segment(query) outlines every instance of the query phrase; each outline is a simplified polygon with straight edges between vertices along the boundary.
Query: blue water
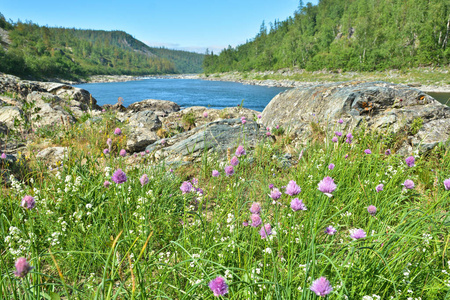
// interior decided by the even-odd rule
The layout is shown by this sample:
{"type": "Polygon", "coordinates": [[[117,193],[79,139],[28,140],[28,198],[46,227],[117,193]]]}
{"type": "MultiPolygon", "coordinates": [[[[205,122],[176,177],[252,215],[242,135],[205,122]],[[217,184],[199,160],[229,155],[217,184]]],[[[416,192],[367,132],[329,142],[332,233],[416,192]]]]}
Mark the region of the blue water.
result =
{"type": "Polygon", "coordinates": [[[231,107],[236,106],[244,100],[244,107],[259,111],[262,111],[275,95],[288,89],[287,88],[267,87],[262,86],[246,85],[239,83],[232,82],[210,81],[194,79],[168,79],[154,78],[135,81],[112,83],[92,83],[76,85],[78,87],[88,90],[97,101],[98,105],[111,104],[116,104],[119,96],[124,99],[123,105],[127,106],[132,103],[146,99],[170,100],[182,107],[198,106],[202,106],[220,109],[227,107],[231,107]]]}

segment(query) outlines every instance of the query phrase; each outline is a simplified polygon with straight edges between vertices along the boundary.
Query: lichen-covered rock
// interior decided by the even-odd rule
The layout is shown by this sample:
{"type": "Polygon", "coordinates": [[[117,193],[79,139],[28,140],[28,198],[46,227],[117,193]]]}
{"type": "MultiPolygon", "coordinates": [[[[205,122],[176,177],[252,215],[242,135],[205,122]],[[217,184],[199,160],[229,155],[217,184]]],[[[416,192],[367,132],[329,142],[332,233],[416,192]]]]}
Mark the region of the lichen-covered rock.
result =
{"type": "Polygon", "coordinates": [[[166,116],[173,112],[179,111],[180,109],[179,105],[174,102],[166,100],[145,99],[141,101],[130,104],[127,108],[127,112],[133,113],[150,110],[155,112],[159,116],[166,116]]]}
{"type": "Polygon", "coordinates": [[[226,155],[227,148],[234,148],[241,144],[249,148],[253,148],[260,141],[264,138],[264,132],[258,123],[250,121],[243,125],[240,119],[227,119],[208,123],[186,132],[181,133],[170,138],[164,139],[164,143],[160,140],[149,146],[145,149],[154,152],[155,159],[167,159],[167,161],[198,161],[205,152],[209,155],[216,153],[220,155],[226,155]]]}
{"type": "Polygon", "coordinates": [[[59,166],[63,163],[65,159],[67,159],[68,152],[68,148],[66,147],[49,147],[44,149],[37,153],[36,158],[42,161],[47,165],[51,167],[54,167],[59,166]]]}
{"type": "Polygon", "coordinates": [[[132,152],[136,152],[144,150],[146,146],[150,145],[159,139],[155,131],[161,127],[161,122],[156,114],[152,111],[141,111],[131,115],[128,119],[127,118],[128,122],[127,126],[130,132],[127,136],[127,151],[132,152]]]}
{"type": "Polygon", "coordinates": [[[426,147],[423,143],[421,150],[429,149],[435,142],[448,140],[448,134],[443,130],[436,130],[433,124],[438,124],[443,128],[448,128],[450,120],[450,107],[441,104],[430,96],[419,90],[408,86],[382,82],[367,82],[352,81],[346,82],[316,85],[308,87],[297,88],[281,93],[272,99],[262,113],[262,121],[266,126],[273,127],[280,125],[288,128],[297,135],[296,139],[297,143],[306,142],[311,132],[311,123],[318,123],[323,126],[332,128],[339,118],[345,119],[347,130],[351,130],[365,124],[369,130],[379,130],[397,133],[412,124],[416,119],[421,119],[423,126],[416,137],[411,137],[415,144],[419,146],[418,140],[426,140],[426,147]]]}

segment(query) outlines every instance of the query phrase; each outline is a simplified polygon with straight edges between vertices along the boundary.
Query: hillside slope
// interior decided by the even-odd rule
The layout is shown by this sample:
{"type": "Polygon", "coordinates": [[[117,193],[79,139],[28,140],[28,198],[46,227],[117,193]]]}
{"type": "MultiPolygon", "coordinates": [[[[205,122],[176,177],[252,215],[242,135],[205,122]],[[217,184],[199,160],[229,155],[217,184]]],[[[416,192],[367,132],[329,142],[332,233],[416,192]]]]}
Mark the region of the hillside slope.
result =
{"type": "Polygon", "coordinates": [[[255,38],[235,48],[224,49],[219,55],[210,54],[205,57],[204,70],[211,73],[228,71],[273,70],[296,67],[312,71],[325,69],[334,70],[350,70],[367,71],[391,69],[400,69],[405,67],[449,65],[450,59],[450,2],[446,0],[319,0],[318,5],[314,6],[309,3],[304,7],[301,0],[299,9],[285,21],[269,23],[269,30],[264,22],[255,38]]]}

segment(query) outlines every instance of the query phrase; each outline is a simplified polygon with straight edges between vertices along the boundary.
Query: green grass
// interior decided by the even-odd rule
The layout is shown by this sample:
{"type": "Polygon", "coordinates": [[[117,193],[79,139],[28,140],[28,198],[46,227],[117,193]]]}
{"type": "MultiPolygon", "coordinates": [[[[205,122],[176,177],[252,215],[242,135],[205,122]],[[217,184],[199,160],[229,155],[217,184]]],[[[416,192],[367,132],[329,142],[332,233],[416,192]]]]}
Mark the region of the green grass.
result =
{"type": "Polygon", "coordinates": [[[62,134],[41,133],[70,147],[69,157],[58,170],[51,170],[34,160],[32,151],[27,155],[35,171],[21,182],[14,181],[11,187],[4,186],[0,203],[0,294],[9,299],[135,299],[214,299],[207,283],[218,276],[225,277],[230,291],[223,298],[236,299],[318,299],[309,289],[313,280],[325,276],[334,288],[328,299],[372,299],[363,296],[384,299],[443,299],[449,297],[450,241],[449,191],[444,190],[443,180],[450,177],[450,155],[447,148],[438,148],[432,152],[416,158],[415,167],[407,167],[403,157],[396,155],[386,156],[383,136],[354,132],[353,144],[331,142],[331,133],[325,133],[327,142],[314,142],[292,151],[294,159],[286,163],[283,143],[265,140],[241,158],[233,176],[224,176],[225,157],[205,157],[200,164],[179,167],[172,172],[162,163],[154,163],[147,154],[136,165],[130,165],[117,155],[125,138],[112,135],[116,125],[108,115],[95,129],[79,124],[63,130],[62,134]],[[290,207],[291,196],[284,194],[274,204],[269,195],[269,183],[282,190],[290,180],[295,180],[302,190],[297,197],[305,203],[307,210],[294,212],[290,207]],[[244,227],[243,222],[250,219],[249,209],[253,202],[260,202],[263,224],[270,223],[275,233],[264,239],[259,236],[260,228],[244,227]],[[25,257],[35,269],[21,279],[13,275],[15,259],[25,257]],[[330,199],[316,188],[324,176],[331,176],[338,186],[330,199]],[[190,193],[183,195],[180,189],[182,182],[196,177],[205,194],[190,193]],[[103,184],[120,167],[129,177],[125,184],[112,184],[106,189],[103,184]],[[27,211],[19,205],[26,194],[36,198],[36,208],[27,211]],[[349,230],[361,227],[367,234],[366,238],[354,241],[349,236],[349,230]],[[104,156],[101,152],[109,136],[114,140],[112,155],[104,156]],[[414,181],[415,189],[403,191],[403,183],[407,178],[414,181]],[[336,235],[325,235],[324,229],[332,224],[337,230],[336,235]],[[368,205],[375,205],[379,211],[373,218],[367,211],[368,205]],[[151,181],[142,187],[139,179],[146,172],[151,181]],[[381,182],[385,189],[378,193],[374,189],[381,182]],[[220,177],[212,177],[211,172],[219,169],[220,177]],[[372,149],[370,155],[363,153],[366,148],[372,149]],[[329,163],[336,165],[329,171],[329,163]],[[298,159],[301,149],[304,155],[298,159]]]}

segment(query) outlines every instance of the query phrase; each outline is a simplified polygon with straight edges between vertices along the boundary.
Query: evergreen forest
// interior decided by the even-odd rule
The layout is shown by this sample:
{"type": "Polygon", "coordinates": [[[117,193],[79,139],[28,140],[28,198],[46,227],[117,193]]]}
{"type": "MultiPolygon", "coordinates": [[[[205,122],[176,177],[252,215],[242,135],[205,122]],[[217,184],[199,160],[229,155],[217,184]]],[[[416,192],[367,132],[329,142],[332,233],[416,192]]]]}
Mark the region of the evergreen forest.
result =
{"type": "Polygon", "coordinates": [[[207,53],[204,60],[204,69],[206,73],[213,73],[230,71],[275,70],[286,68],[298,68],[310,71],[320,70],[363,71],[371,71],[391,69],[400,69],[424,66],[439,66],[448,65],[450,61],[450,46],[448,41],[450,33],[450,2],[446,0],[319,0],[318,5],[304,4],[301,0],[298,9],[293,16],[283,21],[276,20],[267,24],[263,22],[257,35],[245,43],[234,48],[230,46],[219,54],[207,53]]]}
{"type": "Polygon", "coordinates": [[[87,30],[64,28],[53,28],[45,26],[40,26],[31,22],[9,21],[0,13],[0,58],[0,72],[36,79],[51,78],[58,78],[75,79],[87,77],[91,75],[140,75],[190,73],[199,73],[203,71],[202,64],[204,55],[191,52],[150,47],[122,31],[87,30]]]}

